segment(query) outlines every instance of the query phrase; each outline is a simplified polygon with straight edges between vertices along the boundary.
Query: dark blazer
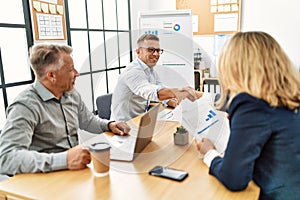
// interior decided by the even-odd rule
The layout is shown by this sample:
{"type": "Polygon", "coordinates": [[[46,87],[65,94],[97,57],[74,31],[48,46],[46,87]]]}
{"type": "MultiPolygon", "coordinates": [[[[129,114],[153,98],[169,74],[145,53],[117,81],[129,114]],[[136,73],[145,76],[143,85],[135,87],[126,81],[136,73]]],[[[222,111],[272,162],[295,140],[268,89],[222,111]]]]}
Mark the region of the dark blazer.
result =
{"type": "Polygon", "coordinates": [[[209,173],[213,175],[229,189],[234,191],[241,190],[247,187],[249,181],[254,180],[257,185],[261,188],[260,199],[270,199],[274,200],[279,199],[289,200],[300,199],[300,111],[295,111],[280,107],[272,107],[265,101],[254,97],[245,93],[239,93],[233,100],[229,108],[230,124],[230,136],[227,148],[223,158],[217,157],[212,161],[209,173]]]}

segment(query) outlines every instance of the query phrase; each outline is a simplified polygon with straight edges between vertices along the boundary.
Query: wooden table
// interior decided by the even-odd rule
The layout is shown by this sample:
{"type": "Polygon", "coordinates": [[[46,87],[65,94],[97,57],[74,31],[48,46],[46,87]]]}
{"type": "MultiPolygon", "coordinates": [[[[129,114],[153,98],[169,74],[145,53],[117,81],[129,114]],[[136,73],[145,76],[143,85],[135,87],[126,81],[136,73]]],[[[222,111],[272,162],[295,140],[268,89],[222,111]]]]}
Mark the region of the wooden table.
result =
{"type": "Polygon", "coordinates": [[[111,168],[108,176],[104,177],[94,177],[91,168],[74,171],[67,170],[48,173],[24,174],[19,174],[4,181],[0,182],[0,199],[6,196],[7,199],[25,199],[74,200],[78,199],[82,200],[103,199],[159,199],[194,199],[217,200],[228,199],[232,200],[236,199],[251,200],[258,199],[259,193],[259,188],[251,181],[246,190],[239,192],[232,192],[228,190],[215,178],[208,174],[208,168],[198,156],[198,153],[191,137],[189,145],[183,146],[177,146],[173,144],[173,134],[178,124],[177,122],[158,122],[155,135],[152,142],[145,148],[142,155],[138,155],[133,162],[119,162],[115,161],[111,162],[111,168]],[[183,182],[178,182],[148,175],[147,171],[157,164],[158,164],[188,171],[189,175],[183,182]]]}

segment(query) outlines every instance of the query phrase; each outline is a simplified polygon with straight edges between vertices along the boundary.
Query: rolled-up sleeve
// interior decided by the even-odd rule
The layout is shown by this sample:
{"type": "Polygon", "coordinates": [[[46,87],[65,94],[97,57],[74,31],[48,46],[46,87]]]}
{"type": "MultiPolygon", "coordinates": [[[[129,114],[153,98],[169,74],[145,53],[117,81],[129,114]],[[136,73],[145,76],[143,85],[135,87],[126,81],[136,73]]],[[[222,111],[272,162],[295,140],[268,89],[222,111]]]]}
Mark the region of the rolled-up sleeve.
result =
{"type": "Polygon", "coordinates": [[[126,83],[133,93],[144,98],[145,99],[149,99],[157,101],[159,101],[157,93],[159,90],[163,88],[163,86],[150,83],[149,84],[148,78],[143,71],[139,70],[131,70],[128,74],[126,81],[126,83]]]}

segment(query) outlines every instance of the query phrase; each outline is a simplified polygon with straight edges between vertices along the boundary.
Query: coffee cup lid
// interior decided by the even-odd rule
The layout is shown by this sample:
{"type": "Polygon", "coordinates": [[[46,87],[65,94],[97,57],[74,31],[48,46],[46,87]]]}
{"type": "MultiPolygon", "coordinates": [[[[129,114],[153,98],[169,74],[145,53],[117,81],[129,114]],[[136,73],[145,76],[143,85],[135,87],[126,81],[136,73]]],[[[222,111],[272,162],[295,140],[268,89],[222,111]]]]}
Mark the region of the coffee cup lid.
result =
{"type": "Polygon", "coordinates": [[[101,151],[105,151],[111,148],[110,144],[105,142],[97,142],[99,143],[94,143],[90,145],[89,150],[92,151],[98,151],[96,152],[101,151]]]}

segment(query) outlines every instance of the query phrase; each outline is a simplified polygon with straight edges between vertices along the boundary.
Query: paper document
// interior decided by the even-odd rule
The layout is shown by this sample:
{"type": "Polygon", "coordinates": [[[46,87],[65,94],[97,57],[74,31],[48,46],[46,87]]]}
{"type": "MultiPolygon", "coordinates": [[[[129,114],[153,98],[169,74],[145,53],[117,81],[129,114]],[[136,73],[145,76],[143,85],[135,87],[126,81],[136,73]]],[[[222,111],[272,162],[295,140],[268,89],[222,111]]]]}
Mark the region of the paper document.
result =
{"type": "Polygon", "coordinates": [[[173,118],[173,114],[172,110],[166,109],[164,109],[158,113],[157,121],[158,120],[172,120],[173,118]]]}
{"type": "Polygon", "coordinates": [[[221,111],[216,110],[210,103],[210,98],[203,97],[194,102],[187,100],[182,101],[180,104],[182,114],[182,118],[180,122],[188,131],[194,135],[197,140],[201,140],[203,138],[207,138],[211,140],[215,146],[217,151],[223,154],[226,148],[229,137],[230,132],[229,125],[229,121],[226,116],[226,113],[221,111]]]}
{"type": "Polygon", "coordinates": [[[182,113],[181,108],[182,107],[178,106],[172,110],[170,109],[164,109],[158,113],[158,115],[157,120],[164,121],[177,121],[181,122],[182,117],[182,113]]]}

